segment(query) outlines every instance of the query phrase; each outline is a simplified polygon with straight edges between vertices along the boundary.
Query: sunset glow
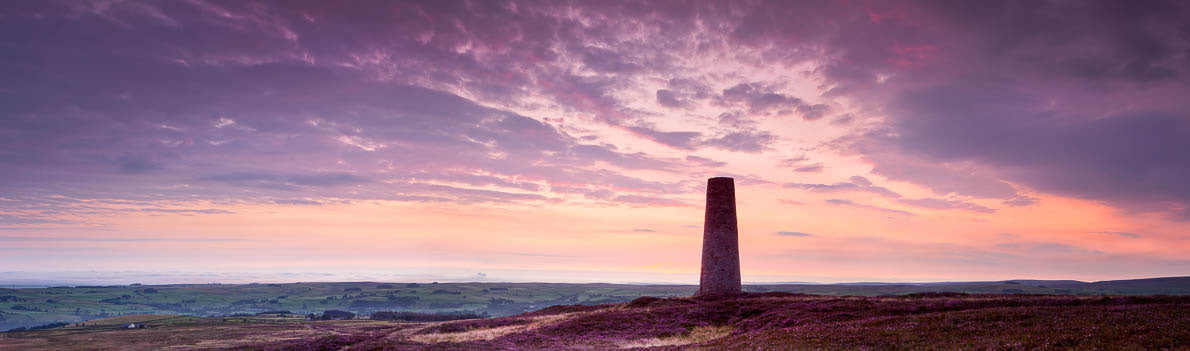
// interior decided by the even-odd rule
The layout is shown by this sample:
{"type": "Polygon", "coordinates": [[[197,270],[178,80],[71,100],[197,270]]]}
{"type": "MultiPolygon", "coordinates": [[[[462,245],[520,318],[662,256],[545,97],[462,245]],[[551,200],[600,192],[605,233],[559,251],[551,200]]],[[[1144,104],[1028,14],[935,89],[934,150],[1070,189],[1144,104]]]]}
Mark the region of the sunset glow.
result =
{"type": "Polygon", "coordinates": [[[937,281],[1019,279],[1098,280],[1190,275],[1190,79],[1190,41],[1182,9],[1130,7],[1125,12],[1105,4],[1038,2],[1026,8],[999,3],[841,1],[744,5],[731,2],[371,2],[139,1],[12,1],[0,4],[0,282],[88,282],[497,281],[697,283],[705,186],[708,177],[735,177],[742,275],[745,282],[937,281]]]}

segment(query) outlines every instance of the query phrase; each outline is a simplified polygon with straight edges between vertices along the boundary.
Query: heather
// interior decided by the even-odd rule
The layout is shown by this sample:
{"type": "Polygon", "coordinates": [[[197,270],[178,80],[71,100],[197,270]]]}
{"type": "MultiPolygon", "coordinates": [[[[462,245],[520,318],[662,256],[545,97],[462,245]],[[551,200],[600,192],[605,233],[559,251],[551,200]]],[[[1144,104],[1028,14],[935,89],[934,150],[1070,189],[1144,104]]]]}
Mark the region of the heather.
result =
{"type": "MultiPolygon", "coordinates": [[[[556,320],[529,327],[531,316],[550,316],[543,311],[519,316],[429,326],[409,334],[437,333],[442,336],[472,334],[488,329],[504,331],[488,338],[452,342],[420,343],[399,332],[353,344],[347,350],[523,350],[541,349],[576,350],[632,348],[655,350],[676,350],[689,348],[739,350],[832,349],[1121,349],[1190,349],[1190,296],[1079,297],[1040,295],[990,295],[950,293],[889,297],[831,297],[784,294],[751,294],[720,298],[642,298],[626,303],[576,311],[554,308],[556,320]],[[508,331],[510,325],[521,329],[508,331]]],[[[302,350],[302,343],[288,345],[302,350]]]]}

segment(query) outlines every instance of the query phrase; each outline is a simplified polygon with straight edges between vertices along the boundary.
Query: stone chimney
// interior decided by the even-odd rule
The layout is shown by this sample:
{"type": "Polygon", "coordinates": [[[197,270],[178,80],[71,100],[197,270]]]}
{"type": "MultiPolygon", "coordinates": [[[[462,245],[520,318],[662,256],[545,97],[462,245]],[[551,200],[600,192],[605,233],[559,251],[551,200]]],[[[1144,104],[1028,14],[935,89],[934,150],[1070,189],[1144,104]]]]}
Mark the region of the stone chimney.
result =
{"type": "Polygon", "coordinates": [[[708,179],[706,202],[700,284],[697,296],[731,295],[742,293],[739,259],[738,236],[733,177],[717,177],[708,179]]]}

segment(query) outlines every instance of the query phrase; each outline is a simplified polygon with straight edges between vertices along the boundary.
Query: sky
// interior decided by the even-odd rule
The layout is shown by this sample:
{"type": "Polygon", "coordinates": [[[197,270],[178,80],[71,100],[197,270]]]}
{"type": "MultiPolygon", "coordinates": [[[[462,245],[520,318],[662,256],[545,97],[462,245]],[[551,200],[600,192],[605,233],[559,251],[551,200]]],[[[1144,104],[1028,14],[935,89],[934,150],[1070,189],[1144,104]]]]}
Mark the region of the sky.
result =
{"type": "Polygon", "coordinates": [[[705,179],[716,176],[735,177],[744,282],[954,281],[1034,278],[1098,280],[1190,275],[1190,4],[1183,1],[348,1],[17,1],[0,3],[0,281],[209,282],[353,280],[698,283],[705,179]]]}

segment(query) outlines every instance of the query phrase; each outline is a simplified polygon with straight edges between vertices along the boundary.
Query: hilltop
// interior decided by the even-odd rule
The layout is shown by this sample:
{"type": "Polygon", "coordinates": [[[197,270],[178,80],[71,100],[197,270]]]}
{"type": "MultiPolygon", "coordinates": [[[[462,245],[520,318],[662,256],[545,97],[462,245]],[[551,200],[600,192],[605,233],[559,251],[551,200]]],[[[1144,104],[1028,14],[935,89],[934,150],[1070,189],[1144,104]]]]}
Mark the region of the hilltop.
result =
{"type": "Polygon", "coordinates": [[[165,349],[214,350],[589,350],[626,349],[670,350],[691,349],[717,350],[828,349],[1190,349],[1190,296],[1161,296],[1093,297],[1042,295],[992,295],[949,293],[928,293],[889,297],[847,297],[802,295],[786,293],[752,293],[741,296],[717,299],[644,297],[620,304],[554,306],[530,313],[497,318],[427,323],[405,323],[359,320],[337,321],[307,321],[279,316],[191,319],[187,320],[151,319],[146,329],[118,329],[107,326],[69,327],[40,331],[0,334],[0,346],[32,350],[71,349],[107,349],[144,350],[165,349]]]}

